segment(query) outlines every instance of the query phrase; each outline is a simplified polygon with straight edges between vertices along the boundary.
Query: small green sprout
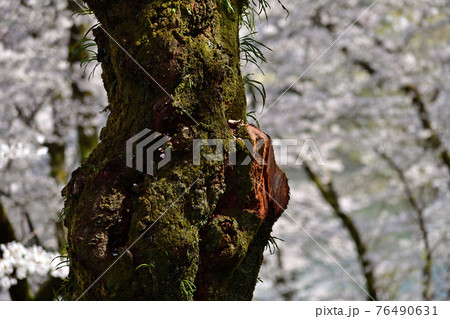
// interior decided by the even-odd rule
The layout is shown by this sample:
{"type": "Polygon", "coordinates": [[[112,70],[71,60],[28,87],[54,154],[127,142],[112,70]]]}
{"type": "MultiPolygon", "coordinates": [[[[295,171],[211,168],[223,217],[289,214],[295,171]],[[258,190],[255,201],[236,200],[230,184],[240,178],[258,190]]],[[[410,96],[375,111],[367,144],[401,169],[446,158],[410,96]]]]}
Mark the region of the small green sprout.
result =
{"type": "Polygon", "coordinates": [[[180,287],[181,291],[186,298],[187,301],[191,300],[192,296],[193,297],[196,290],[196,287],[194,283],[188,280],[182,280],[180,284],[180,287]]]}
{"type": "Polygon", "coordinates": [[[284,242],[284,240],[280,238],[273,236],[272,235],[269,239],[266,247],[269,249],[270,254],[274,254],[279,248],[277,244],[276,240],[280,240],[280,241],[284,242]]]}
{"type": "Polygon", "coordinates": [[[152,269],[155,269],[155,265],[153,263],[145,264],[145,263],[140,265],[134,270],[136,271],[141,268],[146,268],[148,269],[150,274],[152,273],[152,269]]]}

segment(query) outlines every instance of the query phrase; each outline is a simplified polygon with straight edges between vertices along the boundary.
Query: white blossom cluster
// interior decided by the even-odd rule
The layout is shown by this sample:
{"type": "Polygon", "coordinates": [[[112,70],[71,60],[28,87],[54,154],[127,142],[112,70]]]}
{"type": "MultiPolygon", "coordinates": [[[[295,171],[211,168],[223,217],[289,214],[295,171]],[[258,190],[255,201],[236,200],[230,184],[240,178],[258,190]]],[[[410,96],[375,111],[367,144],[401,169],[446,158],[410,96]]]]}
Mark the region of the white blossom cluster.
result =
{"type": "MultiPolygon", "coordinates": [[[[57,249],[55,223],[62,206],[61,187],[50,175],[50,160],[48,143],[57,143],[65,147],[65,169],[68,175],[79,163],[77,139],[77,126],[82,125],[88,129],[101,126],[105,115],[98,112],[106,106],[105,96],[99,70],[89,81],[78,63],[68,63],[72,27],[76,24],[90,25],[94,23],[91,18],[72,16],[73,12],[68,9],[68,0],[28,0],[18,1],[0,0],[0,181],[0,199],[19,239],[25,238],[34,232],[42,244],[50,249],[57,249]],[[83,100],[73,98],[75,84],[87,98],[83,100]],[[29,226],[28,219],[32,222],[34,229],[29,226]]],[[[7,287],[22,276],[20,265],[13,262],[14,259],[3,259],[0,273],[1,287],[7,287]],[[19,266],[18,270],[14,269],[14,276],[10,273],[12,265],[19,266]]],[[[41,268],[35,263],[28,273],[37,275],[48,272],[49,268],[41,268]]],[[[40,253],[40,248],[25,248],[35,250],[34,256],[48,256],[40,253]]],[[[87,75],[93,66],[87,66],[87,75]]],[[[73,10],[79,9],[76,5],[73,10]]],[[[16,246],[17,252],[21,249],[16,246]]]]}
{"type": "MultiPolygon", "coordinates": [[[[28,211],[32,219],[43,221],[43,225],[36,224],[36,228],[51,230],[48,225],[56,219],[57,213],[49,215],[49,210],[57,212],[62,201],[57,194],[59,190],[55,182],[49,178],[49,173],[47,149],[43,143],[55,141],[54,128],[60,117],[67,123],[71,117],[68,112],[71,94],[70,83],[67,79],[69,69],[67,64],[69,31],[72,24],[69,13],[65,11],[66,0],[45,1],[12,1],[0,0],[0,101],[0,167],[1,191],[9,196],[0,198],[13,224],[20,224],[23,209],[28,211]],[[42,214],[37,212],[47,212],[42,214]]],[[[43,238],[44,245],[54,245],[54,241],[43,238]]],[[[26,236],[19,227],[16,231],[19,238],[26,236]]],[[[67,130],[61,125],[64,136],[69,135],[67,130]]]]}
{"type": "MultiPolygon", "coordinates": [[[[98,112],[106,105],[104,95],[98,94],[103,89],[99,72],[88,82],[78,62],[74,64],[69,63],[69,44],[72,26],[78,21],[86,22],[87,17],[77,19],[67,7],[67,0],[30,0],[18,1],[0,0],[0,169],[0,194],[5,194],[1,199],[13,225],[26,224],[23,211],[27,211],[35,225],[35,230],[45,246],[56,248],[53,227],[62,205],[61,187],[50,175],[48,143],[58,143],[65,147],[65,168],[68,176],[79,163],[77,143],[77,126],[82,125],[88,128],[98,127],[105,115],[98,112]],[[86,92],[87,99],[82,101],[73,99],[73,87],[75,83],[81,91],[86,92]]],[[[19,238],[24,238],[31,230],[26,227],[17,227],[16,233],[19,238]]]]}
{"type": "Polygon", "coordinates": [[[58,266],[61,260],[65,261],[65,257],[60,257],[59,253],[45,251],[42,247],[38,246],[26,247],[17,242],[8,242],[10,243],[0,245],[0,248],[2,252],[2,257],[0,260],[0,290],[5,290],[16,284],[20,280],[27,278],[27,276],[44,276],[51,275],[51,276],[63,279],[68,276],[68,267],[66,267],[64,262],[58,266]]]}

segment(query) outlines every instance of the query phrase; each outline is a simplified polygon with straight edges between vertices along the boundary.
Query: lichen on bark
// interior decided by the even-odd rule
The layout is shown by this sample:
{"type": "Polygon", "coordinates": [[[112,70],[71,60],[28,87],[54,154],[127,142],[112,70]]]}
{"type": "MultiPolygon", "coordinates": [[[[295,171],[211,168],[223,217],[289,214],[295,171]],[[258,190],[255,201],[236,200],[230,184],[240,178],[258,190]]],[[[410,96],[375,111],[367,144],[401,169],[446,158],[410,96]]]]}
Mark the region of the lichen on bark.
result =
{"type": "Polygon", "coordinates": [[[174,1],[92,1],[87,2],[102,24],[95,32],[99,60],[102,64],[104,85],[108,94],[110,115],[106,126],[101,133],[101,141],[82,166],[75,171],[63,192],[67,212],[65,222],[68,229],[69,255],[71,262],[68,299],[111,300],[251,300],[262,258],[273,224],[287,205],[288,189],[286,177],[275,164],[269,138],[256,128],[248,125],[234,130],[227,125],[228,119],[243,120],[246,112],[246,101],[239,60],[239,17],[243,5],[242,1],[230,0],[235,11],[229,11],[223,1],[178,0],[174,1]],[[171,135],[173,145],[171,161],[151,177],[126,166],[125,151],[126,140],[145,128],[171,135]],[[192,141],[200,138],[236,140],[236,155],[238,164],[252,153],[245,146],[241,139],[264,140],[264,146],[258,150],[268,165],[253,161],[248,165],[231,165],[226,155],[223,161],[202,161],[200,165],[192,165],[192,141]],[[186,291],[186,286],[195,287],[195,291],[186,291]]]}

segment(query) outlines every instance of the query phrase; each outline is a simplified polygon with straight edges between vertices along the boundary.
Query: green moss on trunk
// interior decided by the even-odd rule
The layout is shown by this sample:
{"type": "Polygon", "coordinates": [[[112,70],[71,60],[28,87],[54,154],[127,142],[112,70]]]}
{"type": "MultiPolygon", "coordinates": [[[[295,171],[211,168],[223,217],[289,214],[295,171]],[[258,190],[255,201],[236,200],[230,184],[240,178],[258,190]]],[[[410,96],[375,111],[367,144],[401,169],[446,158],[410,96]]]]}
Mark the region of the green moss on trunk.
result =
{"type": "MultiPolygon", "coordinates": [[[[107,125],[101,133],[101,141],[83,165],[73,173],[70,183],[63,191],[67,213],[65,221],[68,228],[69,256],[71,260],[69,298],[97,300],[190,300],[194,299],[227,300],[251,299],[262,257],[272,226],[278,216],[263,203],[267,202],[266,194],[261,195],[253,181],[257,164],[245,166],[231,166],[227,160],[216,162],[203,162],[196,167],[192,162],[192,138],[216,138],[231,140],[248,137],[245,128],[239,134],[228,128],[227,119],[243,120],[246,112],[246,101],[240,68],[238,27],[242,1],[231,1],[235,11],[230,13],[223,1],[199,1],[189,0],[167,1],[91,1],[87,2],[109,34],[120,44],[121,49],[102,29],[95,29],[105,88],[108,93],[110,114],[107,125]],[[150,176],[125,166],[125,141],[145,128],[174,136],[171,162],[150,176]],[[139,66],[122,49],[138,61],[139,66]],[[158,81],[159,86],[150,78],[149,74],[158,81]],[[236,288],[237,281],[245,287],[236,288]]],[[[242,159],[249,155],[242,143],[238,143],[237,157],[242,159]]]]}

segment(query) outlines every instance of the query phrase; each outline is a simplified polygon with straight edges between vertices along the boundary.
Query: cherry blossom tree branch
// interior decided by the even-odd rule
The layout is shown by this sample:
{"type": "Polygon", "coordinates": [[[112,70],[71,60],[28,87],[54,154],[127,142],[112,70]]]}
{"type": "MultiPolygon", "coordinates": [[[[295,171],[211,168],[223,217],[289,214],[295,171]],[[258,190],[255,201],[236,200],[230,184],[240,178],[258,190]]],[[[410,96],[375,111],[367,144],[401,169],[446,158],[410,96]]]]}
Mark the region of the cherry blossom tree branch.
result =
{"type": "Polygon", "coordinates": [[[367,255],[367,248],[355,223],[349,215],[343,211],[339,203],[338,195],[334,188],[333,181],[331,180],[327,183],[320,179],[320,178],[305,161],[303,166],[309,178],[317,187],[321,193],[324,199],[331,207],[336,217],[341,220],[342,224],[347,230],[355,245],[358,258],[366,283],[366,288],[369,294],[373,300],[378,300],[376,288],[376,281],[373,272],[374,268],[371,261],[367,255]]]}
{"type": "Polygon", "coordinates": [[[404,190],[407,199],[411,207],[415,212],[421,235],[424,244],[425,264],[422,271],[423,277],[423,296],[425,300],[431,300],[432,298],[431,288],[432,276],[432,267],[433,263],[432,254],[430,246],[429,236],[424,217],[424,213],[423,209],[416,199],[411,189],[403,171],[399,165],[388,155],[385,153],[380,151],[376,151],[379,156],[388,164],[391,169],[395,171],[399,178],[404,190]]]}

